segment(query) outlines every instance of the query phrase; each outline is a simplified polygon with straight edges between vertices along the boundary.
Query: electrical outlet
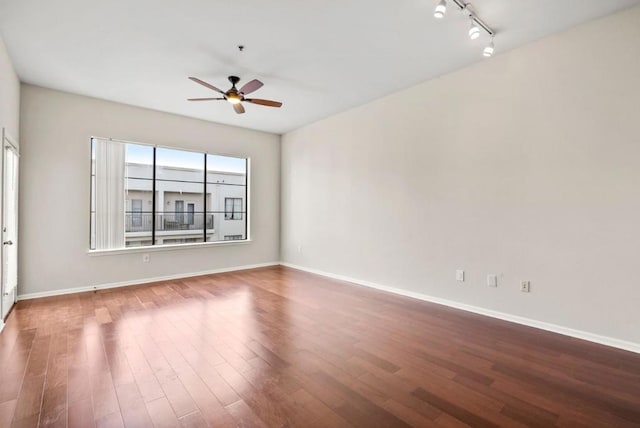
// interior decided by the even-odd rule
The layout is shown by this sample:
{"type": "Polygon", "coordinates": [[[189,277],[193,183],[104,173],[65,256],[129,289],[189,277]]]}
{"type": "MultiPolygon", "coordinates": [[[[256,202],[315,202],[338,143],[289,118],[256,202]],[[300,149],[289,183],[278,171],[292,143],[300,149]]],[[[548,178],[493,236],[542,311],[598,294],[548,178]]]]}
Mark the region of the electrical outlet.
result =
{"type": "Polygon", "coordinates": [[[150,257],[149,254],[143,254],[142,259],[144,263],[148,263],[150,261],[150,257]]]}
{"type": "Polygon", "coordinates": [[[302,246],[300,245],[298,245],[297,248],[297,253],[300,254],[301,254],[302,250],[302,246]]]}
{"type": "Polygon", "coordinates": [[[464,270],[459,269],[457,270],[456,271],[456,281],[463,282],[464,280],[464,270]]]}
{"type": "Polygon", "coordinates": [[[487,285],[490,287],[497,287],[498,283],[497,282],[497,275],[493,274],[489,274],[487,277],[487,285]]]}
{"type": "Polygon", "coordinates": [[[530,281],[524,281],[524,280],[520,282],[520,288],[521,292],[529,293],[530,291],[530,281]]]}

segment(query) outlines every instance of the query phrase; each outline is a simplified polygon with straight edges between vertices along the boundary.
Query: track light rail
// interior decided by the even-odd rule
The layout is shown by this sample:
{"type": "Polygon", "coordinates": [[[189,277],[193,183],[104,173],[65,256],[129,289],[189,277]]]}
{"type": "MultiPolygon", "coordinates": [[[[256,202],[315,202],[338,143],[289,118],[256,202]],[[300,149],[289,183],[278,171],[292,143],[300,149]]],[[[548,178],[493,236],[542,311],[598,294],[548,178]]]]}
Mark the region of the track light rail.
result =
{"type": "Polygon", "coordinates": [[[466,9],[469,13],[472,20],[480,27],[492,37],[496,34],[491,27],[490,27],[483,21],[473,13],[471,9],[469,9],[469,3],[465,3],[464,1],[460,0],[451,0],[459,9],[464,11],[466,9]]]}

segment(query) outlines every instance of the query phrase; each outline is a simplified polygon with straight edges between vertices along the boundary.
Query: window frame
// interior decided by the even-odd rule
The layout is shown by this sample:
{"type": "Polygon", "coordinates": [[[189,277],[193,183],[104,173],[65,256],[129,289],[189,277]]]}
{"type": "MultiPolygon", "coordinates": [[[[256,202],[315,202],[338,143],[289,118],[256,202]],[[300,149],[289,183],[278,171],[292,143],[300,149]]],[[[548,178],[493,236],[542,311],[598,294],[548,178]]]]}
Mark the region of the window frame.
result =
{"type": "MultiPolygon", "coordinates": [[[[203,151],[186,148],[126,140],[122,139],[91,136],[89,140],[89,227],[87,255],[102,255],[145,252],[168,251],[193,248],[247,244],[252,242],[249,210],[251,193],[251,157],[244,154],[203,151]],[[155,200],[155,176],[157,167],[155,154],[157,149],[165,149],[195,153],[202,155],[205,160],[203,173],[203,195],[204,203],[203,232],[205,240],[201,242],[192,242],[176,244],[157,244],[152,237],[152,244],[145,246],[136,246],[102,249],[92,249],[93,241],[95,214],[94,207],[94,188],[93,184],[95,180],[94,153],[93,145],[94,140],[151,147],[154,153],[152,166],[154,187],[153,196],[155,200]],[[244,239],[228,241],[223,238],[216,241],[206,241],[207,230],[207,223],[206,219],[210,212],[223,215],[224,211],[213,211],[207,210],[206,191],[208,185],[217,184],[206,181],[209,173],[206,161],[209,155],[214,156],[226,157],[244,160],[245,168],[245,180],[244,185],[237,185],[245,188],[244,193],[245,205],[247,214],[244,226],[244,239]]],[[[155,201],[152,207],[152,212],[156,213],[155,201]]],[[[189,214],[184,211],[185,217],[189,214]]]]}

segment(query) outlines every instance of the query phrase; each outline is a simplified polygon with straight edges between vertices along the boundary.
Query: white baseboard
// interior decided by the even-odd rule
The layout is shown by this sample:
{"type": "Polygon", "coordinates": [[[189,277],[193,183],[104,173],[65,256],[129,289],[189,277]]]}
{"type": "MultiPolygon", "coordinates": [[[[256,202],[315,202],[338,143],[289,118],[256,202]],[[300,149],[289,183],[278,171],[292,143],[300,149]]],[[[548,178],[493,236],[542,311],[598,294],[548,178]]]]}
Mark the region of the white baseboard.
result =
{"type": "MultiPolygon", "coordinates": [[[[271,262],[257,264],[229,267],[197,272],[186,273],[164,276],[139,279],[135,280],[71,288],[49,291],[23,294],[18,296],[18,300],[24,300],[114,288],[170,280],[220,273],[280,265],[335,279],[416,299],[430,302],[519,324],[528,326],[608,346],[633,352],[640,353],[640,344],[591,333],[541,321],[479,307],[384,285],[372,282],[284,262],[271,262]]],[[[0,332],[5,324],[0,320],[0,332]]]]}
{"type": "Polygon", "coordinates": [[[18,295],[18,300],[24,300],[62,295],[107,289],[155,282],[179,279],[198,276],[235,271],[251,269],[279,265],[279,262],[264,263],[248,265],[229,267],[197,272],[192,272],[156,277],[146,278],[120,282],[108,283],[90,286],[83,286],[79,287],[55,290],[42,292],[30,293],[18,295]]]}
{"type": "Polygon", "coordinates": [[[0,318],[0,334],[4,328],[5,325],[4,320],[3,322],[0,318]]]}
{"type": "Polygon", "coordinates": [[[335,274],[315,269],[284,262],[279,262],[283,266],[288,267],[327,277],[353,283],[359,285],[438,304],[519,324],[544,330],[580,339],[636,353],[640,353],[640,344],[591,333],[537,320],[487,309],[449,300],[379,284],[342,275],[335,274]]]}

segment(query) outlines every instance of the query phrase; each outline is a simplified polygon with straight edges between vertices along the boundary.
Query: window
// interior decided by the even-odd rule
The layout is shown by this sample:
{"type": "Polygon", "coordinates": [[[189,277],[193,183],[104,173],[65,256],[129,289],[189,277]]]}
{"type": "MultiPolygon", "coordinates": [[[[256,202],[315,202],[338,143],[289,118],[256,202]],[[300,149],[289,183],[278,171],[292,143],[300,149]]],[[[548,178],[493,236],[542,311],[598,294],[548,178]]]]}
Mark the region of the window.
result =
{"type": "Polygon", "coordinates": [[[225,198],[225,220],[242,220],[242,198],[225,198]]]}
{"type": "Polygon", "coordinates": [[[232,236],[236,239],[247,239],[247,218],[243,210],[247,205],[247,189],[248,159],[217,155],[103,139],[93,138],[91,142],[91,223],[90,246],[91,250],[100,250],[199,242],[211,242],[228,240],[227,236],[232,236]],[[239,221],[226,222],[227,218],[239,221]]]}

